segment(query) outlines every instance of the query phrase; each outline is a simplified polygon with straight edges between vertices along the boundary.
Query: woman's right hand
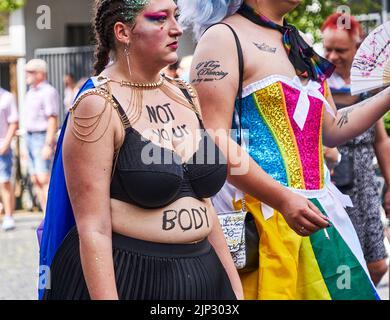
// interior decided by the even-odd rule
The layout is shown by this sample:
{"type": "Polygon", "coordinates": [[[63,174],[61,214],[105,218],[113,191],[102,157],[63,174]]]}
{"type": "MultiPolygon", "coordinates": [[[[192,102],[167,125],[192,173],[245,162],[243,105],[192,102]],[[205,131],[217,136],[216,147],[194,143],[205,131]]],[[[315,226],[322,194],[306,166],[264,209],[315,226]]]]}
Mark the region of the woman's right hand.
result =
{"type": "Polygon", "coordinates": [[[284,217],[287,223],[298,235],[303,236],[308,236],[315,232],[319,230],[330,226],[329,222],[327,217],[321,213],[319,209],[309,200],[302,196],[294,193],[290,191],[287,191],[285,200],[283,200],[281,206],[280,211],[284,217]]]}

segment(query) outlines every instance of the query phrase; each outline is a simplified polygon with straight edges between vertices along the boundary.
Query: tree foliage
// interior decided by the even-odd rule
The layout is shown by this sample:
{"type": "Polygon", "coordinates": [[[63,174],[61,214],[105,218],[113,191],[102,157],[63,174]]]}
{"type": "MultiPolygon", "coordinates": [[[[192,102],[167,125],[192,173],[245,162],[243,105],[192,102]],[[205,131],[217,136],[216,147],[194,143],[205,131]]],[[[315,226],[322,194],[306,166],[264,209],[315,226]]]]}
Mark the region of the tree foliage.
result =
{"type": "Polygon", "coordinates": [[[18,9],[24,6],[26,2],[26,0],[0,0],[0,12],[6,12],[8,13],[18,9]]]}
{"type": "Polygon", "coordinates": [[[7,24],[9,13],[22,7],[26,4],[26,0],[0,0],[0,35],[4,33],[5,25],[7,24]]]}
{"type": "Polygon", "coordinates": [[[349,10],[352,15],[366,14],[370,12],[381,12],[381,5],[379,1],[365,0],[352,1],[350,0],[339,0],[335,1],[327,0],[302,0],[301,4],[287,16],[288,21],[296,26],[300,30],[306,33],[310,32],[313,36],[315,41],[319,41],[321,36],[320,29],[322,24],[328,16],[337,11],[342,12],[343,8],[349,10]]]}
{"type": "Polygon", "coordinates": [[[389,136],[390,136],[390,110],[385,116],[384,118],[386,130],[389,136]]]}

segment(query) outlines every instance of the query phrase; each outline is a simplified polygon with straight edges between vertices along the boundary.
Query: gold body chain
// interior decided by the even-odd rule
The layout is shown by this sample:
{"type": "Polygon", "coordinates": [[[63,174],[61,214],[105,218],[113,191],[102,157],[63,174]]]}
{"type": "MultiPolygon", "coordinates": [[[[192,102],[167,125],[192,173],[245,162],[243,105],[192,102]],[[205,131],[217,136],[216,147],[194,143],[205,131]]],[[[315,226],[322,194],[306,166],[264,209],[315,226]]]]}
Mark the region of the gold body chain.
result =
{"type": "Polygon", "coordinates": [[[112,110],[110,107],[110,113],[108,122],[106,127],[98,137],[94,139],[86,139],[96,131],[109,104],[116,110],[123,126],[125,130],[138,121],[142,114],[143,98],[143,91],[159,89],[170,98],[180,104],[192,110],[201,118],[201,114],[195,102],[197,97],[192,86],[183,80],[161,75],[160,81],[152,83],[136,83],[125,81],[115,81],[103,76],[98,76],[96,79],[98,83],[103,83],[96,88],[88,90],[80,95],[70,109],[71,127],[73,135],[81,141],[88,143],[94,143],[101,139],[107,131],[112,115],[112,110]],[[91,95],[96,95],[105,99],[105,104],[103,109],[100,113],[93,116],[86,117],[76,116],[75,111],[80,102],[86,97],[91,95]],[[119,112],[117,103],[113,98],[111,88],[109,82],[114,82],[126,87],[132,88],[128,108],[123,115],[119,112]],[[165,80],[182,89],[187,90],[193,100],[192,103],[169,86],[165,84],[165,80]]]}

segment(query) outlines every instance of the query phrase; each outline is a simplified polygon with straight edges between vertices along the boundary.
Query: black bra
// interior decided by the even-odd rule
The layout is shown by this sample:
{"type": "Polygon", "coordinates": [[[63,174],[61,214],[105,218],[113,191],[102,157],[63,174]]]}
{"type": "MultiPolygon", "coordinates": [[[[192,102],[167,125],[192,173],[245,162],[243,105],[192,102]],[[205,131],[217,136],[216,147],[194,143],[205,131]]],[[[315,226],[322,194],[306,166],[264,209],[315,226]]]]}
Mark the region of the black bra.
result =
{"type": "MultiPolygon", "coordinates": [[[[199,143],[199,147],[190,160],[184,163],[178,155],[173,150],[159,146],[146,139],[136,130],[127,125],[124,141],[117,157],[110,188],[111,198],[135,205],[144,208],[162,208],[183,197],[191,197],[199,199],[212,197],[222,188],[227,176],[227,168],[226,159],[205,130],[201,118],[197,115],[202,131],[202,138],[199,143]]],[[[113,97],[123,121],[128,121],[126,114],[116,99],[113,97]]],[[[189,102],[193,105],[193,101],[187,90],[181,89],[189,102]]]]}

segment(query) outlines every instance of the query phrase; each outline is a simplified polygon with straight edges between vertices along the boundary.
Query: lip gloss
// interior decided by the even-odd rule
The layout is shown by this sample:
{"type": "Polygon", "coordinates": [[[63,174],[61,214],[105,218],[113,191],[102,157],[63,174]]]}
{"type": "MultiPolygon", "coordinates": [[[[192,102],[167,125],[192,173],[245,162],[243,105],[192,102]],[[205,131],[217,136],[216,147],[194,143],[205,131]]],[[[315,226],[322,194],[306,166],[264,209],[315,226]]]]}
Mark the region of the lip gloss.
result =
{"type": "Polygon", "coordinates": [[[178,47],[178,43],[176,42],[177,43],[173,43],[168,46],[172,48],[174,49],[177,49],[178,47]]]}

